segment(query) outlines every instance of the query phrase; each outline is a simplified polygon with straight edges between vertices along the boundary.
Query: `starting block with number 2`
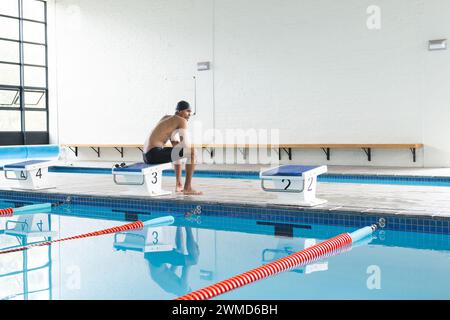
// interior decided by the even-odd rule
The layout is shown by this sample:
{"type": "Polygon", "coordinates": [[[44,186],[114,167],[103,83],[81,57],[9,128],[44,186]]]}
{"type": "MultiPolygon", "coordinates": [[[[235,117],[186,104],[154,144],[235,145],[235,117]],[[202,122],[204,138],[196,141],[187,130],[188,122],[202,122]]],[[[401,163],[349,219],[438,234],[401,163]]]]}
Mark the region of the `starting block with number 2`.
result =
{"type": "Polygon", "coordinates": [[[326,200],[316,198],[317,176],[326,172],[327,172],[327,166],[311,166],[289,165],[285,165],[267,169],[261,170],[260,175],[262,189],[267,192],[274,192],[277,196],[275,203],[280,204],[304,206],[314,206],[326,203],[326,200]],[[273,186],[267,186],[270,182],[273,186]]]}

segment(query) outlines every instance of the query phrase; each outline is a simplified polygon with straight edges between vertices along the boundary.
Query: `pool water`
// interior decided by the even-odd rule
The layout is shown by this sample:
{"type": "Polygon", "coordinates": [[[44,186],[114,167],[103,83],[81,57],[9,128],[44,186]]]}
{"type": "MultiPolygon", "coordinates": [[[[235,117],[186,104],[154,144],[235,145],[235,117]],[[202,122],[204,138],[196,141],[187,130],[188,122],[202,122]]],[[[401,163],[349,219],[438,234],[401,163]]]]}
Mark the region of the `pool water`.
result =
{"type": "MultiPolygon", "coordinates": [[[[0,254],[0,299],[172,299],[254,268],[344,232],[351,232],[356,228],[319,225],[310,225],[293,229],[292,236],[274,236],[274,226],[260,224],[250,219],[204,216],[199,212],[192,212],[185,217],[176,216],[175,224],[170,226],[68,241],[20,252],[0,254]]],[[[378,230],[370,242],[363,243],[350,250],[274,276],[222,295],[218,299],[450,299],[450,278],[447,274],[450,269],[450,239],[449,235],[378,230]]],[[[44,240],[43,235],[55,239],[93,231],[129,223],[108,208],[73,205],[69,207],[55,208],[53,214],[43,214],[0,218],[0,243],[1,249],[44,240]],[[18,225],[11,221],[22,221],[18,225]]],[[[167,214],[152,212],[150,216],[138,217],[143,220],[167,214]]]]}

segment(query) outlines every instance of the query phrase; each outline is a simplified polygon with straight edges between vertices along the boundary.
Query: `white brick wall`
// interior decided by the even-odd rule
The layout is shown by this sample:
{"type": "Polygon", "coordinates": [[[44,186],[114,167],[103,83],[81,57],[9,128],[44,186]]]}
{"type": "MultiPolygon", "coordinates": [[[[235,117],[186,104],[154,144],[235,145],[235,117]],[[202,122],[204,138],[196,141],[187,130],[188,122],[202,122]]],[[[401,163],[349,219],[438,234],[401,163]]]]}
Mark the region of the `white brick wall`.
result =
{"type": "MultiPolygon", "coordinates": [[[[193,76],[197,76],[197,120],[203,121],[204,128],[249,128],[280,129],[282,143],[425,143],[426,149],[418,154],[418,162],[413,164],[408,150],[391,151],[387,150],[374,151],[372,165],[450,166],[450,130],[447,124],[450,117],[449,95],[450,51],[427,52],[427,40],[450,37],[450,4],[448,0],[347,0],[343,1],[325,0],[158,0],[98,0],[57,0],[55,9],[56,73],[53,84],[57,83],[55,100],[59,110],[59,129],[53,128],[51,137],[62,143],[137,143],[142,141],[150,128],[165,113],[171,112],[178,99],[194,100],[193,76]],[[368,30],[366,8],[377,4],[381,9],[381,30],[368,30]],[[212,71],[196,72],[196,64],[200,61],[212,61],[212,71]]],[[[363,152],[340,150],[333,152],[332,164],[368,165],[363,152]]],[[[323,162],[324,156],[320,150],[300,150],[294,154],[295,162],[309,163],[323,162]]]]}

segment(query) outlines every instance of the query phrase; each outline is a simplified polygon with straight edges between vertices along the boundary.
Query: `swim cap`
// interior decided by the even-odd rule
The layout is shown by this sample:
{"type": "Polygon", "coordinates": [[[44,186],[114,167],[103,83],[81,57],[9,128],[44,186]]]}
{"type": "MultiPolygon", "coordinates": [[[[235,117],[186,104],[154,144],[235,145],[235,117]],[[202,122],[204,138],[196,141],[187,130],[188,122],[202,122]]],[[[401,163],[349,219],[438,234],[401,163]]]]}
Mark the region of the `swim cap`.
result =
{"type": "Polygon", "coordinates": [[[181,100],[183,101],[179,101],[176,107],[176,111],[182,111],[190,108],[190,106],[188,102],[181,100]]]}

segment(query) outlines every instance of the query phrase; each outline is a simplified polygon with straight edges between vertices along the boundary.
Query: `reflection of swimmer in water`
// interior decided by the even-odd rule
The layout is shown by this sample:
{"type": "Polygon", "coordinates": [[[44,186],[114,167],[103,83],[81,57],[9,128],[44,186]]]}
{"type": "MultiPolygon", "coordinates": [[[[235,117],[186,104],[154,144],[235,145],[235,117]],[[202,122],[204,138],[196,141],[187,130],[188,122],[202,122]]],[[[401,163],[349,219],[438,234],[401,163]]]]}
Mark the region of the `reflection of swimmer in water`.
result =
{"type": "Polygon", "coordinates": [[[191,266],[198,263],[199,250],[197,242],[195,242],[191,227],[184,227],[186,235],[184,242],[183,236],[182,227],[177,227],[175,240],[176,244],[176,248],[170,251],[160,252],[151,252],[145,253],[144,257],[148,262],[151,278],[163,289],[167,292],[180,296],[190,292],[191,290],[188,284],[188,275],[191,266]],[[181,274],[179,277],[176,272],[181,265],[181,274]],[[185,250],[188,254],[184,254],[185,250]]]}

